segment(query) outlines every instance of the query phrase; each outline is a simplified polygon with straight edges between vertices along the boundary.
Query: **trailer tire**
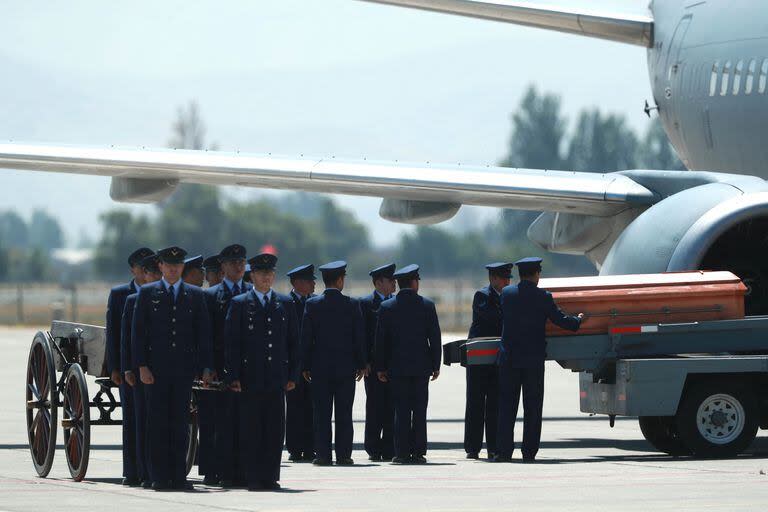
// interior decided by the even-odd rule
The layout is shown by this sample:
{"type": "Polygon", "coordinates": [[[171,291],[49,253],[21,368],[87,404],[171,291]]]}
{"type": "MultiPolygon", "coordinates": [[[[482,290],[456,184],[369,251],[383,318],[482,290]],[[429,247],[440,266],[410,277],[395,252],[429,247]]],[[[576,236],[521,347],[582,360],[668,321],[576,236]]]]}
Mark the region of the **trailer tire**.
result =
{"type": "Polygon", "coordinates": [[[756,435],[759,422],[759,408],[756,396],[744,387],[724,381],[697,382],[687,390],[680,404],[676,417],[676,424],[682,440],[692,451],[695,456],[705,458],[724,458],[736,456],[750,446],[756,435]]]}
{"type": "Polygon", "coordinates": [[[641,416],[639,419],[639,426],[644,437],[653,447],[662,452],[672,456],[684,456],[692,454],[691,450],[686,446],[680,438],[675,421],[675,417],[657,416],[641,416]]]}

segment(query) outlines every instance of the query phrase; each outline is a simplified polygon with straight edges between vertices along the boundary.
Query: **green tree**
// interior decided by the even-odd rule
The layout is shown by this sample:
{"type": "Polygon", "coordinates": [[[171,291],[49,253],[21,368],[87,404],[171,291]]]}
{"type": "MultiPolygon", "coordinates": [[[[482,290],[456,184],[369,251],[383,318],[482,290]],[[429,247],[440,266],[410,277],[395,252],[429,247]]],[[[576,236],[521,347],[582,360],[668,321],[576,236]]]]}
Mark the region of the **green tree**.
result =
{"type": "Polygon", "coordinates": [[[681,161],[669,141],[669,139],[659,119],[655,118],[650,124],[641,144],[640,143],[638,159],[640,167],[644,169],[661,170],[685,170],[685,166],[681,161]]]}
{"type": "Polygon", "coordinates": [[[59,224],[58,220],[42,210],[34,210],[29,225],[28,234],[29,232],[29,247],[42,249],[47,252],[64,246],[64,239],[63,232],[59,224]]]}
{"type": "MultiPolygon", "coordinates": [[[[177,118],[173,125],[173,134],[168,144],[171,148],[181,149],[200,150],[205,149],[205,140],[206,128],[201,116],[199,106],[195,100],[190,100],[186,106],[179,107],[177,111],[177,118]]],[[[214,144],[208,149],[216,149],[216,144],[214,144]]]]}
{"type": "Polygon", "coordinates": [[[326,258],[330,259],[341,258],[346,258],[355,252],[368,249],[370,245],[368,231],[355,217],[350,211],[338,207],[333,200],[324,197],[317,220],[319,233],[325,234],[323,247],[326,258]]]}
{"type": "Polygon", "coordinates": [[[221,227],[225,221],[225,215],[221,206],[221,193],[217,187],[191,184],[182,184],[176,192],[162,205],[160,214],[156,222],[156,232],[161,245],[178,245],[195,254],[211,255],[219,252],[225,243],[221,236],[221,227]]]}
{"type": "Polygon", "coordinates": [[[148,217],[144,215],[134,217],[129,210],[121,209],[116,209],[104,213],[99,217],[103,227],[102,236],[96,247],[94,259],[94,268],[100,276],[111,278],[121,278],[127,275],[127,258],[130,253],[142,246],[157,247],[157,241],[154,228],[148,217]]]}
{"type": "Polygon", "coordinates": [[[0,240],[2,240],[7,248],[22,249],[28,247],[29,243],[29,234],[26,222],[14,211],[5,211],[0,214],[0,240]]]}
{"type": "Polygon", "coordinates": [[[636,168],[637,164],[638,141],[634,132],[627,126],[623,116],[611,114],[603,115],[597,108],[580,112],[578,117],[575,130],[569,144],[567,163],[570,170],[589,172],[611,172],[636,168]]]}

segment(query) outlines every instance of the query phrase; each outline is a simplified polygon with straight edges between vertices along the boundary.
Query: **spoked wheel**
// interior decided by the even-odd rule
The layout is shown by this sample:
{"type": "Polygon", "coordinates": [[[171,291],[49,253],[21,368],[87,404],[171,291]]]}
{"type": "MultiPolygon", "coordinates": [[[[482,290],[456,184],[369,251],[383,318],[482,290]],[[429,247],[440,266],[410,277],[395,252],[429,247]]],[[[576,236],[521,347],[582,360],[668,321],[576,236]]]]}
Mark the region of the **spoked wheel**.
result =
{"type": "Polygon", "coordinates": [[[90,424],[89,401],[85,376],[79,364],[75,363],[70,366],[65,376],[62,407],[62,424],[64,435],[64,446],[70,474],[75,481],[82,481],[85,476],[88,467],[90,443],[90,424]]]}
{"type": "Polygon", "coordinates": [[[186,466],[186,473],[188,476],[194,466],[198,445],[198,417],[197,406],[194,391],[190,401],[190,407],[188,428],[187,443],[186,466]]]}
{"type": "Polygon", "coordinates": [[[56,386],[56,372],[51,345],[52,341],[46,333],[38,332],[34,337],[29,353],[26,383],[26,418],[28,438],[33,464],[37,473],[41,477],[46,477],[50,472],[54,457],[56,441],[58,393],[56,386]]]}

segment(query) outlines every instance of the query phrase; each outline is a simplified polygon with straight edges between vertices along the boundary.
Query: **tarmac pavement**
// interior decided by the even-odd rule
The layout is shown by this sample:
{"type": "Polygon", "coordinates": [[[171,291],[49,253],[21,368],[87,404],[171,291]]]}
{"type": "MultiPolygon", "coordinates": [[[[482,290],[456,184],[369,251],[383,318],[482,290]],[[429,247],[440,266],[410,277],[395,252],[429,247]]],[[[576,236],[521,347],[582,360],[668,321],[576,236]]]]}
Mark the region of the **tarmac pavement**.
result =
{"type": "MultiPolygon", "coordinates": [[[[768,495],[768,441],[762,432],[748,453],[731,460],[676,459],[653,451],[641,435],[636,419],[618,418],[612,430],[606,417],[592,418],[579,412],[577,376],[548,362],[542,445],[536,465],[521,464],[518,450],[511,465],[467,460],[463,450],[464,370],[458,366],[446,367],[430,388],[428,465],[422,466],[400,466],[368,461],[362,446],[365,392],[359,383],[355,403],[355,466],[318,468],[306,463],[293,464],[284,459],[280,492],[250,492],[241,489],[229,490],[203,486],[194,468],[190,476],[196,490],[185,492],[158,492],[121,486],[120,427],[93,427],[91,433],[90,464],[85,482],[71,482],[62,448],[58,447],[50,477],[38,479],[32,465],[26,439],[23,396],[28,348],[36,329],[0,328],[0,342],[4,356],[0,361],[4,384],[0,389],[0,511],[81,510],[185,510],[275,510],[370,510],[407,511],[426,510],[465,511],[498,509],[578,511],[583,510],[764,510],[768,495]]],[[[519,420],[515,438],[519,438],[523,428],[519,420]]],[[[461,337],[445,335],[444,343],[461,337]]],[[[64,438],[59,428],[58,443],[64,438]]],[[[96,386],[89,387],[92,398],[96,386]]]]}

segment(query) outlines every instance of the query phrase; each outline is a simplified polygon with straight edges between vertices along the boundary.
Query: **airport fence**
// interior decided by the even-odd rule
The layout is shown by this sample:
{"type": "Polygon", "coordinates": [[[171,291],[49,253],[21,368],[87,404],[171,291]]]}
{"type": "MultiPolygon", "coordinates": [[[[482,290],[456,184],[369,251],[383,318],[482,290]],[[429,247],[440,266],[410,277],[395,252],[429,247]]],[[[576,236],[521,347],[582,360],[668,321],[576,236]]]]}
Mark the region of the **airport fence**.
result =
{"type": "MultiPolygon", "coordinates": [[[[108,294],[114,283],[98,282],[89,282],[65,287],[56,284],[36,283],[10,284],[0,285],[0,325],[15,325],[48,326],[52,320],[64,320],[104,326],[105,322],[105,313],[108,294]]],[[[425,280],[421,282],[420,294],[435,300],[442,330],[460,332],[467,330],[471,322],[471,305],[474,291],[485,283],[463,280],[445,280],[425,280]]],[[[371,281],[348,281],[344,292],[355,297],[371,293],[371,281]]],[[[291,290],[283,286],[276,286],[277,291],[286,293],[291,290]]],[[[322,284],[318,282],[318,293],[323,289],[322,284]]]]}

